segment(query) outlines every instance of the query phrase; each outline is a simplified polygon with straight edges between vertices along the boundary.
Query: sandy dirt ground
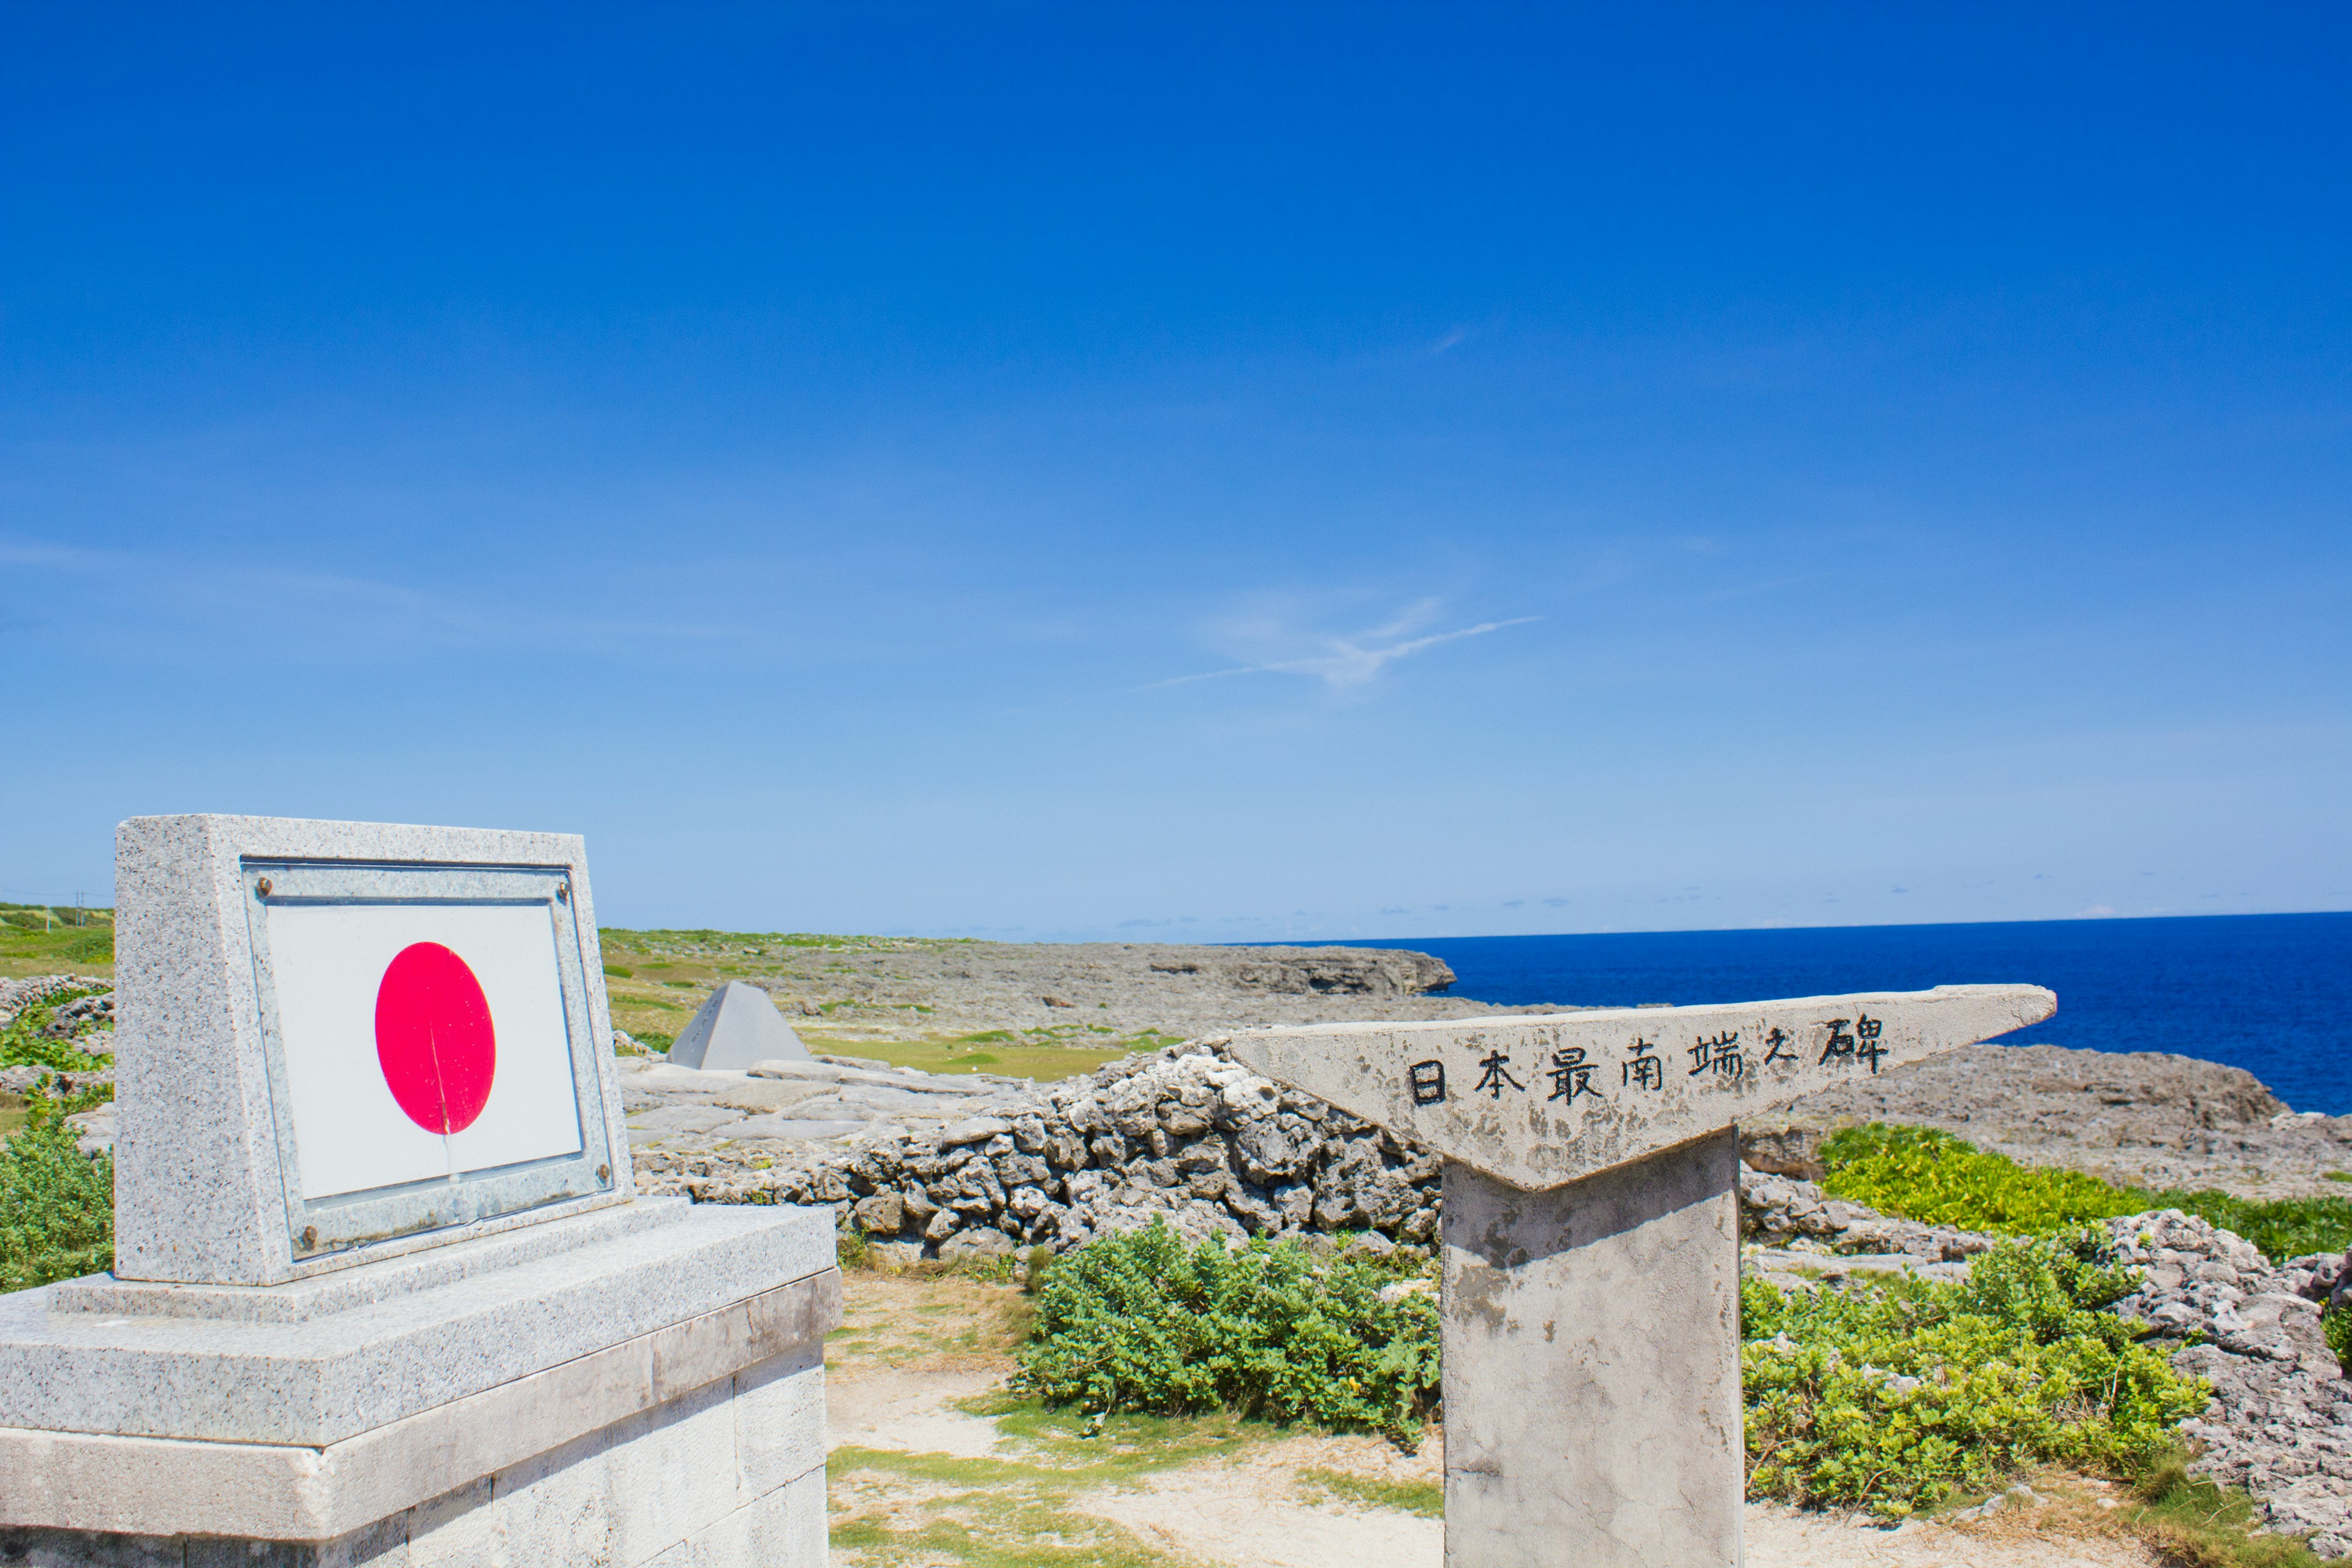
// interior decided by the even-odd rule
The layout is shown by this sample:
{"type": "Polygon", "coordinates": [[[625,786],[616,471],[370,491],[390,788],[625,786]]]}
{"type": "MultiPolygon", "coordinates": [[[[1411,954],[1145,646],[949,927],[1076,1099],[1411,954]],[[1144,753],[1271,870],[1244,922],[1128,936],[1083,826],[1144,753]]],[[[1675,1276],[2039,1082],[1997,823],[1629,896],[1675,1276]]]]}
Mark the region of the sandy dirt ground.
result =
{"type": "MultiPolygon", "coordinates": [[[[1035,1461],[1038,1448],[996,1418],[962,1407],[1001,1388],[1025,1305],[1011,1290],[961,1280],[901,1279],[861,1273],[849,1277],[847,1322],[828,1362],[829,1447],[837,1453],[830,1483],[835,1523],[856,1517],[912,1532],[959,1488],[986,1488],[984,1473],[961,1479],[922,1479],[921,1465],[1035,1461]],[[874,1455],[905,1456],[915,1469],[878,1472],[874,1455]]],[[[1376,1498],[1443,1484],[1442,1435],[1435,1434],[1411,1456],[1378,1437],[1312,1436],[1262,1441],[1150,1473],[1074,1489],[1060,1505],[1069,1513],[1119,1527],[1142,1551],[1123,1561],[1257,1568],[1441,1568],[1442,1521],[1376,1498]]],[[[2158,1568],[2158,1559],[2135,1542],[2068,1529],[2061,1520],[2028,1517],[1972,1526],[1915,1524],[1891,1531],[1773,1505],[1749,1504],[1745,1523],[1748,1568],[2158,1568]]],[[[933,1554],[903,1541],[877,1553],[837,1539],[835,1563],[958,1565],[975,1558],[950,1546],[933,1554]]],[[[957,1530],[987,1534],[991,1522],[966,1504],[950,1507],[957,1530]]],[[[997,1537],[997,1553],[1018,1542],[997,1537]]]]}
{"type": "MultiPolygon", "coordinates": [[[[1154,1482],[1147,1489],[1105,1495],[1095,1510],[1171,1552],[1230,1568],[1443,1568],[1443,1526],[1439,1521],[1360,1506],[1305,1506],[1284,1495],[1282,1471],[1255,1464],[1222,1466],[1222,1474],[1194,1468],[1154,1482]]],[[[1769,1505],[1750,1504],[1744,1523],[1746,1568],[2155,1568],[2159,1561],[2134,1543],[2112,1540],[2050,1539],[2021,1532],[1994,1537],[1923,1524],[1898,1531],[1849,1527],[1841,1521],[1769,1505]]]]}

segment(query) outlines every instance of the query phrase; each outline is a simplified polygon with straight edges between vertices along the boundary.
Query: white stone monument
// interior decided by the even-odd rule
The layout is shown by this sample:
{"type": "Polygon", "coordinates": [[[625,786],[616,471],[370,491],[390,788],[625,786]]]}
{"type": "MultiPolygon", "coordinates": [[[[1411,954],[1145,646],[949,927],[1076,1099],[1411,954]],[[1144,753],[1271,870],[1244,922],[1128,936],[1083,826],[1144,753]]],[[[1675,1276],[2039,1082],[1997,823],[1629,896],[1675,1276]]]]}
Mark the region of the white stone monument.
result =
{"type": "Polygon", "coordinates": [[[744,1070],[768,1060],[812,1061],[813,1057],[764,989],[740,981],[729,981],[710,994],[668,1051],[666,1058],[673,1064],[707,1070],[744,1070]]]}
{"type": "Polygon", "coordinates": [[[1943,986],[1933,991],[1423,1023],[1372,1023],[1254,1030],[1232,1037],[1235,1060],[1437,1152],[1444,1162],[1442,1329],[1447,1568],[1736,1568],[1741,1560],[1744,1426],[1738,1354],[1738,1121],[1847,1079],[2006,1033],[2051,1016],[2055,996],[2033,986],[1943,986]]]}
{"type": "Polygon", "coordinates": [[[799,1568],[824,1562],[822,1339],[840,1316],[834,1225],[824,1210],[709,1206],[634,1195],[583,842],[568,836],[222,816],[133,818],[118,830],[116,1272],[0,1297],[0,1561],[146,1564],[662,1564],[666,1568],[799,1568]]]}

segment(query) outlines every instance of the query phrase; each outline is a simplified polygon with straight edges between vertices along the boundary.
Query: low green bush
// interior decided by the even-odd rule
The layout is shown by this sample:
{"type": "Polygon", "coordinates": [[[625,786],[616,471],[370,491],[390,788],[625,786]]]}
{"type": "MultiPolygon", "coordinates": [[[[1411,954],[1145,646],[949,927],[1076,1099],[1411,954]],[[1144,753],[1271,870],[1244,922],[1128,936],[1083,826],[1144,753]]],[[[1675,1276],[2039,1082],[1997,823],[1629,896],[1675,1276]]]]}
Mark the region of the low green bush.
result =
{"type": "Polygon", "coordinates": [[[2151,1210],[2177,1208],[2245,1237],[2274,1262],[2310,1253],[2340,1251],[2352,1245],[2352,1200],[2321,1197],[2254,1202],[2213,1190],[2153,1190],[2111,1184],[2080,1172],[2021,1164],[1938,1130],[1874,1123],[1833,1133],[1822,1146],[1830,1194],[1917,1221],[2004,1235],[2050,1236],[2077,1225],[2151,1210]]]}
{"type": "Polygon", "coordinates": [[[2172,1450],[2171,1424],[2205,1407],[2210,1390],[2173,1372],[2159,1350],[2135,1342],[2137,1327],[2101,1310],[2135,1288],[2127,1272],[2101,1265],[2101,1237],[2083,1229],[2054,1238],[2011,1242],[1976,1258],[1965,1286],[1896,1277],[1808,1293],[1784,1293],[1759,1279],[1742,1280],[1743,1366],[1750,1496],[1857,1508],[1894,1520],[1934,1505],[1958,1489],[1984,1490],[2024,1466],[2055,1462],[2130,1478],[2172,1450]]]}
{"type": "MultiPolygon", "coordinates": [[[[2005,1243],[1977,1258],[1964,1285],[1903,1277],[1850,1281],[1843,1289],[1785,1293],[1757,1279],[1742,1280],[1742,1354],[1750,1496],[1909,1516],[1960,1492],[1990,1489],[2032,1466],[2059,1464],[2127,1479],[2144,1475],[2177,1452],[2173,1424],[2206,1407],[2210,1389],[2171,1370],[2163,1346],[2139,1342],[2141,1328],[2104,1310],[2137,1288],[2132,1271],[2107,1264],[2105,1237],[2085,1226],[2005,1243]]],[[[1319,1254],[1291,1241],[1191,1246],[1160,1226],[1098,1239],[1030,1272],[1037,1314],[1014,1390],[1096,1414],[1169,1416],[1223,1410],[1266,1421],[1381,1431],[1408,1445],[1436,1409],[1440,1388],[1437,1305],[1431,1292],[1380,1294],[1387,1284],[1432,1272],[1417,1258],[1319,1254]]]]}
{"type": "Polygon", "coordinates": [[[1234,1250],[1213,1240],[1192,1247],[1158,1223],[1143,1231],[1099,1238],[1058,1258],[1038,1287],[1035,1336],[1024,1352],[1015,1388],[1055,1405],[1078,1405],[1098,1415],[1122,1412],[1172,1415],[1219,1408],[1274,1422],[1308,1421],[1330,1429],[1376,1429],[1410,1447],[1435,1406],[1440,1387],[1437,1303],[1428,1292],[1381,1300],[1381,1289],[1429,1265],[1355,1255],[1323,1257],[1293,1241],[1255,1241],[1234,1250]]]}
{"type": "Polygon", "coordinates": [[[109,1269],[112,1261],[112,1163],[110,1155],[91,1159],[79,1152],[73,1131],[54,1102],[36,1095],[33,1121],[0,1145],[0,1291],[15,1290],[109,1269]]]}
{"type": "Polygon", "coordinates": [[[111,1065],[111,1057],[87,1052],[71,1042],[51,1038],[44,1034],[60,1006],[99,992],[92,987],[61,991],[21,1009],[0,1031],[0,1066],[39,1066],[64,1072],[92,1072],[111,1065]]]}

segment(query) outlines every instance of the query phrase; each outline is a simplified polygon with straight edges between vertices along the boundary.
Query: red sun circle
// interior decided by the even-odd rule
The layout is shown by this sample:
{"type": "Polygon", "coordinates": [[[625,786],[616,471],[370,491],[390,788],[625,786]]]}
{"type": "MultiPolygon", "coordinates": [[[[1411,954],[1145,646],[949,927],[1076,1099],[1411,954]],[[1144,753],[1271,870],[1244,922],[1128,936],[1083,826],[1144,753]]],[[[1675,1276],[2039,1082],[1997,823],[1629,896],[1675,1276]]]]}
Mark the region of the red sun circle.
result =
{"type": "Polygon", "coordinates": [[[496,1037],[487,999],[476,974],[460,956],[441,943],[417,942],[394,957],[380,983],[375,1007],[375,1037],[381,1070],[398,1105],[419,1126],[438,1135],[463,1131],[478,1118],[489,1096],[496,1069],[496,1037]]]}

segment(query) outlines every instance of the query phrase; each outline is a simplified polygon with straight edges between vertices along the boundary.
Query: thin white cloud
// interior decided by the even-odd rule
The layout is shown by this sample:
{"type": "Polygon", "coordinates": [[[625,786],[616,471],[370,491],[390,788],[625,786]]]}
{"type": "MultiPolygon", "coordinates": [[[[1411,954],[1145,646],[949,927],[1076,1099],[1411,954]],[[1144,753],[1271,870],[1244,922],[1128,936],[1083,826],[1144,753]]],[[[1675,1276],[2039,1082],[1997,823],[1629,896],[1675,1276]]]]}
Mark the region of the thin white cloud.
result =
{"type": "Polygon", "coordinates": [[[268,624],[281,636],[312,637],[316,646],[378,657],[434,648],[526,646],[609,653],[645,638],[703,643],[741,636],[731,627],[551,613],[530,593],[509,583],[476,595],[436,593],[375,578],[245,559],[193,559],[162,552],[89,549],[17,535],[0,537],[0,563],[105,578],[116,603],[137,606],[136,620],[169,647],[183,651],[192,637],[213,637],[227,627],[249,627],[256,605],[267,606],[268,624]]]}
{"type": "Polygon", "coordinates": [[[1390,641],[1420,618],[1419,606],[1389,625],[1352,637],[1324,637],[1324,651],[1300,658],[1272,660],[1173,678],[1147,685],[1143,689],[1156,689],[1215,679],[1265,673],[1301,675],[1320,679],[1333,690],[1345,691],[1359,689],[1372,681],[1389,664],[1434,647],[1540,620],[1540,616],[1522,616],[1484,623],[1444,632],[1390,641]]]}

